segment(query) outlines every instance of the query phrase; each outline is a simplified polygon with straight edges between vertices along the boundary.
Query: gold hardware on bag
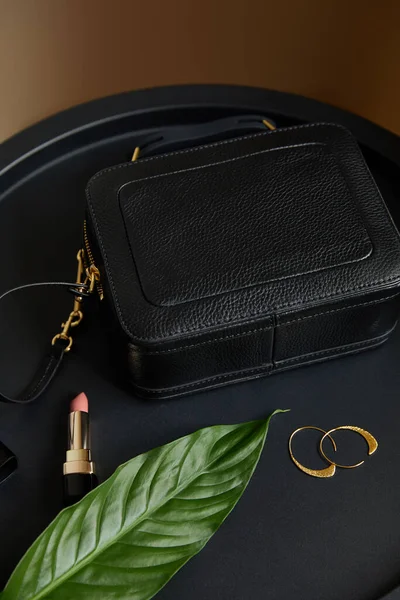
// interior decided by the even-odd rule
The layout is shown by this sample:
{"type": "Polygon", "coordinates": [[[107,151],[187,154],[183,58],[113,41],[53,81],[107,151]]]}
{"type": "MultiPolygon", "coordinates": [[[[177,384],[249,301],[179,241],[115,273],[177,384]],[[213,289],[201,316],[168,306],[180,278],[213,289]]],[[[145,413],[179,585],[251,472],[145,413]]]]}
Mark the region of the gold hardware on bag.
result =
{"type": "Polygon", "coordinates": [[[131,162],[135,162],[138,159],[140,151],[140,147],[137,146],[134,151],[133,155],[132,156],[131,162]]]}
{"type": "MultiPolygon", "coordinates": [[[[82,257],[85,258],[85,255],[89,264],[89,269],[91,273],[95,275],[95,286],[97,290],[100,300],[103,300],[104,294],[103,287],[100,280],[100,270],[96,267],[94,257],[90,246],[88,233],[87,222],[88,221],[84,220],[83,230],[84,244],[85,248],[82,252],[82,257]]],[[[90,290],[93,291],[93,286],[90,290]]],[[[86,263],[84,260],[84,266],[86,263]]]]}
{"type": "Polygon", "coordinates": [[[276,130],[276,126],[269,121],[270,120],[265,119],[261,122],[270,130],[276,130]]]}
{"type": "Polygon", "coordinates": [[[82,304],[85,296],[92,293],[100,280],[100,273],[96,266],[92,263],[89,267],[85,268],[84,251],[82,248],[78,253],[76,258],[78,263],[77,271],[75,296],[73,308],[67,320],[61,324],[62,329],[61,332],[55,335],[52,340],[52,345],[54,345],[58,339],[64,340],[69,343],[63,352],[69,352],[73,343],[73,339],[70,333],[70,329],[79,325],[83,319],[82,304]],[[84,274],[86,278],[82,281],[84,274]]]}

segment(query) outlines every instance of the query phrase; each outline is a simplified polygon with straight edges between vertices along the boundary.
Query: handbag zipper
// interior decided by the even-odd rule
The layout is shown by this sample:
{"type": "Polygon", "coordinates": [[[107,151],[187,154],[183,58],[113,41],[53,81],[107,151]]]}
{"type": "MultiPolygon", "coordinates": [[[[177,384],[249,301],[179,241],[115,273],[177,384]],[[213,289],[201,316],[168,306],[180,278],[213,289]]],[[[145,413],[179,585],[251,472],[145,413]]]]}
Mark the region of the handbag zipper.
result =
{"type": "Polygon", "coordinates": [[[90,246],[88,233],[87,222],[85,218],[83,227],[84,257],[85,267],[96,274],[95,281],[95,286],[100,299],[103,300],[104,296],[104,290],[100,278],[100,272],[98,268],[95,263],[94,257],[90,246]]]}

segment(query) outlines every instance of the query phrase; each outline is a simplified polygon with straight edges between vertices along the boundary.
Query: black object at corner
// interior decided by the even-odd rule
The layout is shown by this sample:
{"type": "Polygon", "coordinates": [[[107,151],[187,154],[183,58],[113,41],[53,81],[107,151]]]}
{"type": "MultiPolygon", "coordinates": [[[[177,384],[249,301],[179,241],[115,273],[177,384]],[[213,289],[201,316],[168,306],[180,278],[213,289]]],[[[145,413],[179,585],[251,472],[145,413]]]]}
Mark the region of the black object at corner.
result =
{"type": "Polygon", "coordinates": [[[18,465],[17,458],[11,450],[0,441],[0,484],[4,482],[16,469],[18,465]]]}

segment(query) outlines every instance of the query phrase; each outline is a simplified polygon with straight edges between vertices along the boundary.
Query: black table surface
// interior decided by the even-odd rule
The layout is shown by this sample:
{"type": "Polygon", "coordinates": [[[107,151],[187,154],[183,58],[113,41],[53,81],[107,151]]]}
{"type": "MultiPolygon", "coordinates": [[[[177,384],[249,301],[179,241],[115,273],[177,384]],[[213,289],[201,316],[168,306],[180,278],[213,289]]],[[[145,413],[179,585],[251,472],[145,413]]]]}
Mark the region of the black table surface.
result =
{"type": "MultiPolygon", "coordinates": [[[[101,481],[108,477],[119,464],[140,453],[207,425],[238,422],[264,417],[276,408],[291,408],[291,412],[274,418],[261,461],[241,501],[208,545],[177,574],[157,596],[161,600],[239,600],[248,599],[367,600],[400,598],[396,586],[400,584],[400,367],[400,328],[381,349],[259,380],[174,400],[145,402],[136,398],[116,373],[109,358],[109,348],[95,309],[87,317],[57,380],[40,401],[28,406],[0,405],[0,439],[19,456],[19,470],[0,487],[0,585],[4,585],[10,573],[29,545],[62,508],[62,465],[64,458],[69,399],[82,390],[88,394],[91,408],[92,447],[101,481]],[[305,476],[289,459],[287,444],[290,433],[302,425],[315,425],[326,429],[352,423],[373,432],[379,443],[379,450],[358,469],[338,472],[334,479],[320,480],[305,476]]],[[[40,123],[3,144],[0,156],[0,293],[13,286],[35,281],[74,280],[76,250],[80,245],[85,183],[100,168],[128,160],[139,131],[163,123],[198,121],[233,112],[262,112],[275,118],[280,126],[313,121],[339,122],[349,127],[360,140],[365,157],[396,222],[400,224],[400,140],[394,135],[358,117],[305,98],[257,89],[221,86],[188,86],[133,92],[83,105],[40,123]]],[[[70,309],[71,297],[62,292],[41,290],[21,293],[0,303],[0,379],[2,391],[11,393],[24,386],[49,341],[70,309]]],[[[366,453],[361,437],[338,433],[340,459],[346,462],[366,453]]],[[[310,431],[297,439],[295,447],[300,459],[319,469],[316,451],[317,435],[310,431]]]]}

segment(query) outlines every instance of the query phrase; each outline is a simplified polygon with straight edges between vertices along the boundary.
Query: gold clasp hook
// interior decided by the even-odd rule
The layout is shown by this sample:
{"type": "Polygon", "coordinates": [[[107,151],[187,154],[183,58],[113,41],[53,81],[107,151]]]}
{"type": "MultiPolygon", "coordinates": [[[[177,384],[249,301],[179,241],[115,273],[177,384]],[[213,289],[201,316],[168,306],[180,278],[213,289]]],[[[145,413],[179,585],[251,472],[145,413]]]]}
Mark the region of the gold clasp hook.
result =
{"type": "Polygon", "coordinates": [[[83,318],[83,314],[81,310],[76,311],[74,309],[70,314],[66,322],[61,323],[62,332],[54,336],[52,343],[54,345],[57,339],[62,339],[69,342],[67,346],[64,351],[69,352],[72,346],[73,342],[72,336],[69,335],[69,331],[71,327],[75,327],[80,324],[83,318]]]}
{"type": "Polygon", "coordinates": [[[93,291],[96,281],[101,277],[96,267],[85,269],[84,260],[84,252],[81,248],[77,254],[76,258],[78,263],[76,279],[76,291],[77,295],[75,296],[73,309],[66,321],[61,324],[62,329],[60,333],[55,335],[52,340],[52,345],[54,345],[59,338],[66,341],[69,343],[63,352],[69,352],[73,343],[73,339],[70,333],[70,329],[79,325],[83,318],[83,314],[81,307],[84,297],[89,290],[90,294],[93,291]],[[82,281],[84,273],[86,275],[85,280],[82,281]],[[92,269],[97,271],[97,274],[91,271],[92,269]],[[96,278],[98,273],[98,279],[96,278]]]}

